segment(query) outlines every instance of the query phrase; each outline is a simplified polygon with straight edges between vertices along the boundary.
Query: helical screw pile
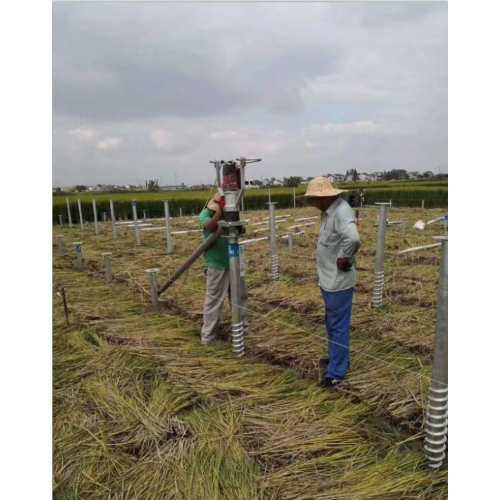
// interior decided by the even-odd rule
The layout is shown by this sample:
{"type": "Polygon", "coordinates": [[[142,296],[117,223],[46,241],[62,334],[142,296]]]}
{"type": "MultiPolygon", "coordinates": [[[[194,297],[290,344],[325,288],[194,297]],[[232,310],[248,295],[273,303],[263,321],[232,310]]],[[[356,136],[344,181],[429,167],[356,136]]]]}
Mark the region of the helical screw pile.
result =
{"type": "Polygon", "coordinates": [[[278,256],[276,253],[275,255],[271,255],[271,270],[272,280],[274,281],[278,281],[279,277],[278,270],[278,256]]]}
{"type": "Polygon", "coordinates": [[[429,403],[426,427],[425,449],[430,468],[438,468],[442,465],[445,455],[448,427],[447,429],[448,422],[447,418],[448,414],[448,387],[436,388],[438,384],[433,382],[430,389],[429,403]]]}
{"type": "Polygon", "coordinates": [[[374,284],[373,294],[372,307],[376,308],[377,307],[381,307],[383,302],[383,295],[385,278],[384,271],[375,272],[374,284]]]}
{"type": "Polygon", "coordinates": [[[374,282],[372,305],[373,308],[377,308],[382,306],[384,285],[385,280],[384,277],[384,264],[385,242],[385,238],[387,222],[387,208],[390,203],[376,203],[379,207],[379,212],[377,236],[377,246],[375,259],[374,282]]]}
{"type": "Polygon", "coordinates": [[[240,357],[244,356],[244,334],[243,321],[232,325],[232,338],[233,352],[236,357],[240,357]]]}

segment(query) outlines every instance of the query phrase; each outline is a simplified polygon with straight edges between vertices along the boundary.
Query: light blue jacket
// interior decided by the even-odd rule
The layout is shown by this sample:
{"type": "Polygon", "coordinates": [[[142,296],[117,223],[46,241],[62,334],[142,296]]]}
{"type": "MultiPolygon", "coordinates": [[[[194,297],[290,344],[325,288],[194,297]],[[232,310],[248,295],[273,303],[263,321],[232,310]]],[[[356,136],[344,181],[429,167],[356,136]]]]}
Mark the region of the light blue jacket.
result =
{"type": "Polygon", "coordinates": [[[317,249],[317,269],[320,287],[326,291],[342,291],[354,287],[356,280],[356,273],[354,257],[361,245],[360,239],[352,209],[346,201],[339,197],[330,206],[321,216],[321,226],[317,249]],[[354,265],[349,271],[345,272],[337,268],[337,258],[352,258],[354,265]]]}

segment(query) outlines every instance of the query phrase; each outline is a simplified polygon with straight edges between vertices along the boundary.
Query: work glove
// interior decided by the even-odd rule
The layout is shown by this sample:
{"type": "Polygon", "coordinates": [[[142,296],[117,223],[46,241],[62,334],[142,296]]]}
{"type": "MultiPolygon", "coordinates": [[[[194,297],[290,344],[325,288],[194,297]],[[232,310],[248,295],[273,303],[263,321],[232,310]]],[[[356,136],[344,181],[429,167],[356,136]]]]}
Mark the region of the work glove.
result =
{"type": "Polygon", "coordinates": [[[218,202],[219,208],[219,209],[222,213],[223,212],[225,205],[225,198],[223,197],[222,196],[218,202]]]}
{"type": "Polygon", "coordinates": [[[344,272],[348,272],[352,267],[352,264],[350,259],[348,258],[338,258],[337,261],[337,268],[344,272]]]}

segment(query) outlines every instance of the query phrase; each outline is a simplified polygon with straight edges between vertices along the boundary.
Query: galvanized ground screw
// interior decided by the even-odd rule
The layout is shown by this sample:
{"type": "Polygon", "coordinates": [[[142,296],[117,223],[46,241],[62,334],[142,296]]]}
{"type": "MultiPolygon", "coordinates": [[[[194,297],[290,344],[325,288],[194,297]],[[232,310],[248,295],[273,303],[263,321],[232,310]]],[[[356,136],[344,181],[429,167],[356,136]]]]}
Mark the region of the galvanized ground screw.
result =
{"type": "Polygon", "coordinates": [[[68,214],[69,227],[72,228],[72,221],[70,205],[69,200],[70,199],[66,198],[66,202],[68,214]]]}
{"type": "Polygon", "coordinates": [[[116,240],[117,239],[117,235],[116,220],[114,209],[114,205],[112,200],[110,200],[110,208],[112,227],[112,236],[113,240],[116,240]]]}
{"type": "Polygon", "coordinates": [[[373,294],[372,307],[377,308],[382,306],[383,299],[384,279],[384,264],[385,240],[387,221],[387,208],[390,204],[385,202],[386,203],[374,203],[379,206],[378,230],[377,237],[377,245],[375,261],[375,273],[373,294]]]}
{"type": "Polygon", "coordinates": [[[80,242],[74,242],[73,244],[75,248],[75,250],[77,261],[77,269],[81,271],[83,270],[82,248],[81,246],[83,244],[80,242]]]}
{"type": "Polygon", "coordinates": [[[113,254],[110,252],[100,254],[102,255],[104,259],[105,275],[105,280],[107,284],[110,284],[112,281],[111,267],[110,260],[110,256],[113,254]]]}
{"type": "Polygon", "coordinates": [[[293,190],[293,207],[296,208],[296,191],[294,187],[293,190]]]}
{"type": "Polygon", "coordinates": [[[276,229],[275,216],[276,202],[268,202],[269,208],[269,226],[270,232],[269,236],[270,244],[271,271],[271,276],[273,281],[277,281],[279,279],[278,270],[278,254],[277,250],[276,229]]]}
{"type": "Polygon", "coordinates": [[[159,303],[157,289],[157,274],[159,270],[158,268],[152,268],[146,270],[146,273],[148,273],[150,278],[150,290],[152,307],[156,310],[159,308],[159,303]]]}
{"type": "Polygon", "coordinates": [[[245,275],[245,270],[244,249],[244,245],[239,244],[239,249],[240,269],[240,277],[244,277],[245,275]]]}
{"type": "Polygon", "coordinates": [[[406,236],[406,223],[407,219],[406,218],[402,218],[401,221],[401,234],[404,239],[406,236]]]}
{"type": "Polygon", "coordinates": [[[95,200],[92,200],[93,209],[95,228],[95,235],[98,235],[99,233],[98,219],[96,203],[95,200]]]}
{"type": "Polygon", "coordinates": [[[169,202],[165,200],[164,204],[165,216],[165,229],[166,233],[167,251],[168,254],[172,253],[173,249],[172,248],[172,241],[171,232],[170,221],[169,202]]]}
{"type": "Polygon", "coordinates": [[[425,446],[426,456],[429,462],[429,467],[435,469],[441,466],[445,457],[447,437],[448,415],[448,236],[439,236],[433,238],[441,241],[441,256],[438,295],[437,314],[432,379],[430,388],[429,405],[427,414],[425,446]]]}
{"type": "Polygon", "coordinates": [[[140,233],[140,229],[138,225],[137,209],[136,204],[136,200],[132,200],[132,205],[134,224],[135,228],[136,244],[139,245],[141,244],[140,233]]]}
{"type": "Polygon", "coordinates": [[[147,216],[146,218],[146,210],[143,210],[143,220],[146,220],[147,216]]]}
{"type": "Polygon", "coordinates": [[[294,251],[294,238],[293,233],[289,233],[288,235],[289,251],[291,253],[295,252],[294,251]]]}
{"type": "Polygon", "coordinates": [[[63,256],[63,236],[61,235],[57,235],[58,245],[58,252],[59,256],[63,256]]]}
{"type": "Polygon", "coordinates": [[[426,201],[422,200],[422,207],[420,208],[424,209],[425,207],[425,202],[426,201]]]}
{"type": "Polygon", "coordinates": [[[180,217],[184,216],[182,214],[182,209],[180,206],[179,211],[179,217],[180,217]]]}
{"type": "Polygon", "coordinates": [[[84,223],[83,219],[81,203],[80,199],[77,200],[79,213],[80,228],[83,232],[84,229],[84,223]]]}
{"type": "Polygon", "coordinates": [[[59,219],[59,222],[60,226],[63,226],[63,215],[58,215],[59,219]]]}
{"type": "Polygon", "coordinates": [[[102,218],[103,222],[105,222],[106,224],[107,220],[107,214],[106,212],[102,212],[102,218]]]}

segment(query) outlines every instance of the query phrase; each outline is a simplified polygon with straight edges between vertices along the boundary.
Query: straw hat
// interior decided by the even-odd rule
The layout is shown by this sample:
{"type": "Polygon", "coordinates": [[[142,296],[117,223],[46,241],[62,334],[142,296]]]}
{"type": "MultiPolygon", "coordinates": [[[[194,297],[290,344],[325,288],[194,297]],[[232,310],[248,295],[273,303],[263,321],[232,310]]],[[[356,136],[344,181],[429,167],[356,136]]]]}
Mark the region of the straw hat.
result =
{"type": "Polygon", "coordinates": [[[213,211],[217,211],[219,207],[218,201],[221,199],[221,195],[218,193],[216,193],[214,197],[211,199],[207,205],[208,208],[213,211]]]}
{"type": "Polygon", "coordinates": [[[331,182],[326,178],[321,176],[313,179],[308,183],[307,191],[304,197],[311,198],[317,198],[338,196],[338,195],[348,191],[334,188],[331,182]]]}

